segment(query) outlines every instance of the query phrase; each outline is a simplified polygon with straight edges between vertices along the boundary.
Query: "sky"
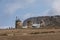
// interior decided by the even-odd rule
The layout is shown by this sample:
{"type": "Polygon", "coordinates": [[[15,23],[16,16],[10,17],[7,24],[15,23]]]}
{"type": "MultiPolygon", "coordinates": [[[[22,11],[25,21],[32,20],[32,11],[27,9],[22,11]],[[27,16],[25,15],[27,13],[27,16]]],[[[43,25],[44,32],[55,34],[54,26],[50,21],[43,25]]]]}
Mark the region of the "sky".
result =
{"type": "Polygon", "coordinates": [[[16,18],[16,16],[21,20],[23,21],[30,17],[44,16],[58,15],[60,15],[60,0],[0,0],[0,28],[3,28],[14,27],[16,18]]]}

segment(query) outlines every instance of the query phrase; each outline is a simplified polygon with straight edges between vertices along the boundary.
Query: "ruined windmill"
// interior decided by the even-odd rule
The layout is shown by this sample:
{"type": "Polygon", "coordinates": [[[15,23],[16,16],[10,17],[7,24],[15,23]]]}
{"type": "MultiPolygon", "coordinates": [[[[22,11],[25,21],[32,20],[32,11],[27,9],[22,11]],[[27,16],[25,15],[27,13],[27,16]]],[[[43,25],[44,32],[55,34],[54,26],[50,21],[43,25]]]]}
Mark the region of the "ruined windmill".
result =
{"type": "Polygon", "coordinates": [[[18,18],[16,16],[15,27],[17,29],[23,28],[22,27],[22,21],[18,18]]]}

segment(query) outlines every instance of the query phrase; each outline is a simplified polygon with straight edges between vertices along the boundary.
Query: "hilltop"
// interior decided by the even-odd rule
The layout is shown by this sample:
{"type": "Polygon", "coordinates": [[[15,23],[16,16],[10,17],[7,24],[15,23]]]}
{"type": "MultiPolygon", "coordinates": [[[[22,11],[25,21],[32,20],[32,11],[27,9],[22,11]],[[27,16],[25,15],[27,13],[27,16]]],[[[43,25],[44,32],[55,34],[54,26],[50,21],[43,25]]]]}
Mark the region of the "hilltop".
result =
{"type": "Polygon", "coordinates": [[[50,28],[51,27],[60,28],[60,15],[55,15],[57,16],[43,16],[33,17],[26,19],[23,23],[24,27],[25,26],[27,25],[27,21],[32,21],[33,23],[34,25],[34,23],[39,24],[41,20],[44,20],[46,27],[44,28],[49,27],[50,28]]]}

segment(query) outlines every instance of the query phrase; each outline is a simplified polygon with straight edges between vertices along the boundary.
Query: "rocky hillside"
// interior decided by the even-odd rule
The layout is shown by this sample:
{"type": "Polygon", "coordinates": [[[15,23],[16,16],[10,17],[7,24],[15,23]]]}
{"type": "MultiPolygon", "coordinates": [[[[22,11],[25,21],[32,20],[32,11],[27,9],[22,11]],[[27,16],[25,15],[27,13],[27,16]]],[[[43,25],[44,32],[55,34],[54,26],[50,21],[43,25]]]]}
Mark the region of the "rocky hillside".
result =
{"type": "Polygon", "coordinates": [[[41,21],[42,20],[44,20],[46,27],[49,26],[60,26],[60,15],[55,15],[57,16],[45,16],[33,17],[26,19],[23,23],[24,27],[25,25],[26,27],[27,21],[33,21],[31,22],[35,23],[39,24],[41,21]]]}

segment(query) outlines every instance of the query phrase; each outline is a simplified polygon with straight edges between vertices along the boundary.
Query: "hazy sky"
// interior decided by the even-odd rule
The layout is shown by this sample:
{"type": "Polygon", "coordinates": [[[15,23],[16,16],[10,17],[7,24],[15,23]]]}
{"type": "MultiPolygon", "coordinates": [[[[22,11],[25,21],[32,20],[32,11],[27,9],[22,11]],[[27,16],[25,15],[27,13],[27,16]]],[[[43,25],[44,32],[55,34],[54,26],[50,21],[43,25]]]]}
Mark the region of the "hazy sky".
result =
{"type": "Polygon", "coordinates": [[[0,27],[3,27],[14,26],[14,23],[17,15],[19,19],[20,18],[22,20],[24,20],[30,17],[36,16],[40,16],[53,15],[60,15],[60,0],[0,0],[0,27]]]}

